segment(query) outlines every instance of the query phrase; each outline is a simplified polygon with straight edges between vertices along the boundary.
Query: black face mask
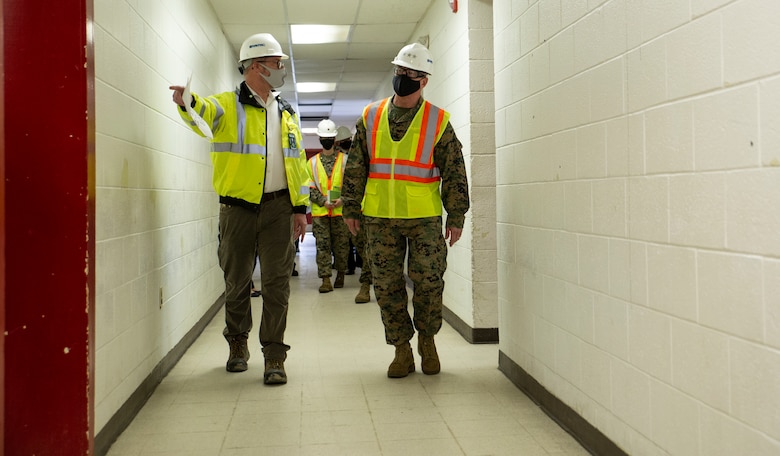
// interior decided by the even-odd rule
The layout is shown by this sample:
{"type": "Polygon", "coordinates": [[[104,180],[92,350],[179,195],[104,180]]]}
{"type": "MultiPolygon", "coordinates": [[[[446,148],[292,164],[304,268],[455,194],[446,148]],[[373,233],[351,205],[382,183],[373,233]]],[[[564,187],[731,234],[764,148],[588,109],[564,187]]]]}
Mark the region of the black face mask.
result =
{"type": "Polygon", "coordinates": [[[396,94],[403,97],[411,94],[419,90],[421,85],[419,80],[417,81],[414,80],[405,75],[397,75],[393,77],[393,88],[396,94]]]}
{"type": "Polygon", "coordinates": [[[340,143],[340,147],[346,151],[348,152],[351,147],[352,140],[344,140],[340,143]]]}
{"type": "Polygon", "coordinates": [[[335,140],[332,138],[321,138],[319,139],[321,146],[322,144],[323,149],[328,150],[329,150],[334,146],[335,140]]]}

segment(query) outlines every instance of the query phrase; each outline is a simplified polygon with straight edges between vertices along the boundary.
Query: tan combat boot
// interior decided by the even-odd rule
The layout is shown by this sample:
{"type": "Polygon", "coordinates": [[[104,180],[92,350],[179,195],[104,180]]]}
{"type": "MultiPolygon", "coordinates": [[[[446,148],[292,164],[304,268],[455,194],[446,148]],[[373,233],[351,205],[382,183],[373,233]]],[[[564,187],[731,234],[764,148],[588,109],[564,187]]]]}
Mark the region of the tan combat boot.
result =
{"type": "Polygon", "coordinates": [[[345,275],[344,272],[337,272],[337,274],[333,287],[336,288],[343,288],[344,286],[345,275]]]}
{"type": "Polygon", "coordinates": [[[371,300],[370,295],[370,283],[362,283],[359,291],[355,298],[355,303],[366,303],[371,300]]]}
{"type": "Polygon", "coordinates": [[[321,286],[319,288],[319,292],[321,293],[325,293],[333,291],[333,286],[332,286],[330,281],[330,277],[323,277],[321,286]]]}
{"type": "Polygon", "coordinates": [[[399,378],[406,377],[407,375],[415,370],[414,359],[410,343],[407,341],[395,346],[395,357],[388,369],[387,377],[394,378],[399,378]]]}
{"type": "Polygon", "coordinates": [[[284,366],[284,362],[281,360],[265,359],[264,384],[287,384],[287,379],[286,372],[284,366]]]}
{"type": "Polygon", "coordinates": [[[229,372],[242,372],[248,370],[247,362],[250,357],[250,353],[248,348],[246,335],[240,335],[236,336],[230,337],[227,340],[229,344],[230,351],[229,358],[226,364],[226,370],[229,372]]]}
{"type": "Polygon", "coordinates": [[[425,336],[421,334],[418,334],[418,352],[422,359],[421,363],[423,372],[424,374],[431,375],[438,374],[440,371],[440,361],[436,349],[433,336],[425,336]]]}

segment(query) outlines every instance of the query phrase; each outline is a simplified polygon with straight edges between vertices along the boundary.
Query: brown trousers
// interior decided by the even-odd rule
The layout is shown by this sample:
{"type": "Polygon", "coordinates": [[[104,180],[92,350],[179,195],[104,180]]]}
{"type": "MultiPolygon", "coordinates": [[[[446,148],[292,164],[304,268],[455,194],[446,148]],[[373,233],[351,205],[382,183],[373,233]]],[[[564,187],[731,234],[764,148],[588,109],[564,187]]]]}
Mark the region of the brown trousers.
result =
{"type": "Polygon", "coordinates": [[[284,343],[290,288],[290,278],[295,255],[293,239],[293,213],[290,198],[277,198],[261,204],[259,211],[255,212],[242,207],[224,204],[220,204],[218,257],[220,265],[224,272],[225,288],[225,316],[226,326],[223,333],[226,338],[241,335],[247,336],[253,326],[251,306],[251,283],[256,255],[259,259],[263,302],[259,338],[265,358],[284,360],[290,347],[284,343]]]}

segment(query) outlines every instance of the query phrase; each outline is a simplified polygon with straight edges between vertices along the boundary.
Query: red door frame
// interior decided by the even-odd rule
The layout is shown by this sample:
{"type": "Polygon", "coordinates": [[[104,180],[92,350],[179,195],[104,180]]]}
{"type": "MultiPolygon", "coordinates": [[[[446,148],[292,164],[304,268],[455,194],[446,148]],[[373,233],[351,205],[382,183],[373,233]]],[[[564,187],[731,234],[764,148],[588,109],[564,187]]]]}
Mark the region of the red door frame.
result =
{"type": "Polygon", "coordinates": [[[2,269],[4,326],[2,424],[4,454],[93,454],[94,444],[94,295],[95,243],[94,66],[92,31],[93,0],[3,0],[2,31],[4,82],[2,90],[3,111],[2,172],[3,177],[0,240],[4,248],[2,269]]]}
{"type": "MultiPolygon", "coordinates": [[[[4,411],[0,418],[0,441],[5,442],[5,339],[4,335],[6,330],[5,311],[6,258],[5,251],[5,220],[5,141],[4,118],[5,106],[4,87],[4,83],[0,88],[0,104],[3,108],[0,111],[0,138],[4,138],[0,143],[0,290],[2,290],[2,301],[0,305],[0,337],[0,356],[2,356],[2,362],[0,362],[0,408],[4,411]]],[[[0,31],[2,31],[4,22],[3,8],[0,8],[0,31]]],[[[0,58],[0,74],[5,74],[4,59],[0,58]]],[[[4,33],[0,32],[0,49],[4,49],[4,33]]],[[[4,444],[0,449],[0,455],[5,455],[4,444]]]]}

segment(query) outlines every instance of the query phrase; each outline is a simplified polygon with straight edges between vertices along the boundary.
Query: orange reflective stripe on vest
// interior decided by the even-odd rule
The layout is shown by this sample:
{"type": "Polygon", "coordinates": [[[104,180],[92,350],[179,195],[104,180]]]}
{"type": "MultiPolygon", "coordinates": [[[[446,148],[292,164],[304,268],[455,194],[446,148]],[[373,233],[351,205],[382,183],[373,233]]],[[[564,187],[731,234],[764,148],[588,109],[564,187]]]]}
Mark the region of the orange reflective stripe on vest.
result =
{"type": "MultiPolygon", "coordinates": [[[[335,188],[341,189],[344,171],[346,166],[345,154],[337,152],[336,160],[333,166],[331,176],[328,176],[320,157],[320,153],[314,156],[309,160],[310,164],[312,179],[312,186],[316,187],[322,195],[327,198],[330,192],[335,188]]],[[[342,207],[331,209],[316,204],[312,202],[312,217],[331,216],[342,216],[342,207]]]]}
{"type": "Polygon", "coordinates": [[[440,172],[434,163],[434,150],[449,120],[449,113],[425,101],[420,108],[401,139],[397,141],[393,140],[389,127],[387,104],[390,98],[372,104],[365,108],[363,118],[366,131],[367,144],[370,155],[369,172],[363,209],[363,213],[370,216],[393,218],[417,218],[440,215],[442,211],[439,189],[440,172]]]}

